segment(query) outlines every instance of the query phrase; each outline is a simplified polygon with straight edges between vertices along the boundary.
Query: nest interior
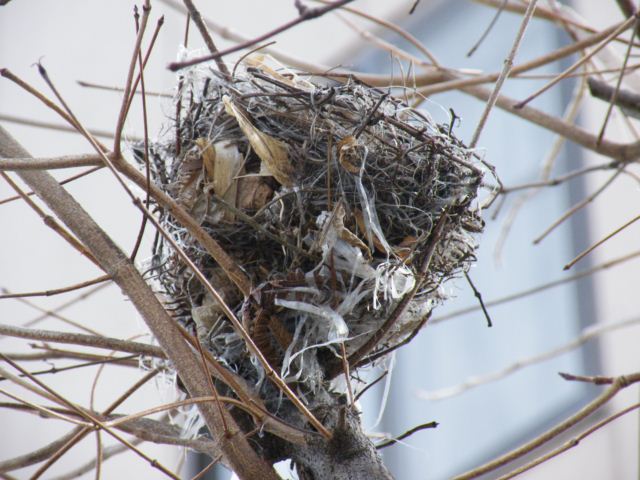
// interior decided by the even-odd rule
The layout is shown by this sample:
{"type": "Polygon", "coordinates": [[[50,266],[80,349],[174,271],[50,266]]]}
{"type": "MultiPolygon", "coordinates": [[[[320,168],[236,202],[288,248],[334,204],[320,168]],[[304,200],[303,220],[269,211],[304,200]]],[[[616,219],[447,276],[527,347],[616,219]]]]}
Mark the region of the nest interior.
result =
{"type": "MultiPolygon", "coordinates": [[[[161,214],[164,226],[224,298],[276,372],[306,400],[320,390],[329,391],[342,355],[352,356],[363,348],[396,311],[402,312],[353,367],[365,365],[380,358],[408,337],[443,297],[441,285],[474,262],[475,235],[484,227],[474,202],[485,170],[479,160],[453,135],[448,125],[439,125],[396,98],[353,79],[339,84],[323,79],[313,81],[263,68],[248,67],[228,81],[212,71],[191,72],[184,80],[178,116],[162,140],[153,146],[152,171],[156,182],[184,208],[188,210],[244,271],[253,286],[249,296],[242,295],[216,262],[169,214],[161,214]]],[[[154,247],[154,267],[164,294],[177,320],[192,330],[217,359],[246,379],[274,412],[287,400],[265,378],[265,372],[210,294],[165,243],[159,240],[154,247]]]]}

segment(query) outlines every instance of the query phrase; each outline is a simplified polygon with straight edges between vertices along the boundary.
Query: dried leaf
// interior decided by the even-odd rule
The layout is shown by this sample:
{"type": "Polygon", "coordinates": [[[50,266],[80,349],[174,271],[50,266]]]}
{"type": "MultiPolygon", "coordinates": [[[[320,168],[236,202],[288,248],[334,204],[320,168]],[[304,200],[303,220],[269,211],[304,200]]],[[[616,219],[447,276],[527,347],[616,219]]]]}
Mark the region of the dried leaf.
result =
{"type": "Polygon", "coordinates": [[[416,244],[418,240],[416,236],[406,236],[397,247],[393,248],[394,252],[398,257],[400,259],[404,261],[408,258],[416,244]]]}
{"type": "Polygon", "coordinates": [[[263,207],[272,197],[273,193],[273,189],[267,185],[259,176],[247,176],[239,179],[238,184],[237,207],[243,210],[257,210],[263,207]]]}
{"type": "Polygon", "coordinates": [[[289,187],[293,186],[293,174],[294,170],[289,160],[287,148],[284,143],[258,130],[251,122],[247,114],[234,104],[231,98],[225,95],[223,99],[227,113],[236,118],[240,127],[247,138],[253,149],[262,161],[265,170],[282,185],[289,187]]]}
{"type": "Polygon", "coordinates": [[[330,217],[329,217],[324,225],[323,230],[318,240],[320,244],[329,241],[330,235],[335,235],[346,242],[350,245],[359,249],[364,253],[365,258],[370,259],[372,258],[370,250],[365,243],[345,226],[344,221],[346,214],[343,202],[339,202],[335,207],[330,217]]]}
{"type": "MultiPolygon", "coordinates": [[[[238,185],[237,175],[241,173],[243,161],[243,158],[238,149],[235,145],[225,142],[219,142],[214,145],[215,155],[215,164],[214,173],[212,181],[214,193],[228,204],[234,207],[236,206],[238,185]]],[[[224,220],[231,222],[235,220],[235,215],[226,209],[224,215],[224,220]]]]}
{"type": "Polygon", "coordinates": [[[362,167],[362,157],[360,154],[358,146],[359,146],[357,139],[350,135],[343,138],[337,145],[337,149],[340,163],[344,169],[353,174],[358,174],[362,167]]]}
{"type": "Polygon", "coordinates": [[[281,82],[289,85],[293,87],[297,87],[298,85],[288,77],[282,75],[272,68],[266,64],[266,57],[262,54],[253,54],[243,60],[243,63],[251,67],[259,69],[266,73],[270,76],[277,79],[281,82]]]}
{"type": "Polygon", "coordinates": [[[201,137],[195,140],[196,144],[200,150],[201,154],[201,163],[204,167],[206,176],[209,181],[213,181],[214,177],[216,157],[216,152],[214,148],[211,144],[209,140],[201,137]]]}

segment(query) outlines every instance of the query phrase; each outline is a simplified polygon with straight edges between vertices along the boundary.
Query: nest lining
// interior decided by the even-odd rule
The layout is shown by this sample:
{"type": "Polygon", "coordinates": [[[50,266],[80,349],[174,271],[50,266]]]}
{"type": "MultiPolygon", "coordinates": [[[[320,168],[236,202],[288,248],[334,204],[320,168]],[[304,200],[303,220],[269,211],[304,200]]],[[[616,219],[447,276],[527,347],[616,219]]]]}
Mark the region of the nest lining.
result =
{"type": "MultiPolygon", "coordinates": [[[[439,286],[473,263],[476,244],[473,236],[484,226],[474,205],[484,170],[473,154],[443,125],[439,125],[388,94],[352,79],[343,84],[325,85],[278,74],[270,69],[248,68],[231,81],[220,79],[215,72],[193,73],[184,81],[178,140],[173,134],[153,147],[154,179],[201,223],[250,278],[254,290],[244,299],[213,260],[169,214],[161,221],[241,320],[274,369],[303,394],[327,385],[327,363],[338,354],[342,342],[348,355],[355,351],[384,323],[404,295],[418,287],[405,313],[375,347],[378,353],[402,341],[443,297],[439,286]],[[426,273],[418,273],[435,226],[444,214],[448,217],[426,273]]],[[[195,331],[205,346],[219,359],[251,382],[267,397],[276,391],[265,386],[263,369],[247,351],[244,343],[204,288],[162,241],[155,246],[154,261],[165,296],[172,302],[176,319],[195,331]]]]}

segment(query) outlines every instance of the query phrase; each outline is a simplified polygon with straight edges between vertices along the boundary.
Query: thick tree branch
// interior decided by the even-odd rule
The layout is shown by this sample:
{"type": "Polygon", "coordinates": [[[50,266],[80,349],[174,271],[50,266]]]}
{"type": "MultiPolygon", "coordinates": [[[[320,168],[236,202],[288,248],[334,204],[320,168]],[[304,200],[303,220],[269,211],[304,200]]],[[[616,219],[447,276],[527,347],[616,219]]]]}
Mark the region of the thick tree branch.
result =
{"type": "MultiPolygon", "coordinates": [[[[40,171],[21,171],[20,176],[29,186],[89,249],[105,270],[128,296],[143,318],[158,341],[173,363],[183,383],[192,396],[205,396],[210,393],[204,373],[193,352],[182,338],[176,325],[127,257],[84,210],[48,173],[40,171]]],[[[276,479],[277,475],[271,466],[265,463],[250,446],[231,417],[227,414],[224,422],[233,430],[223,438],[222,419],[219,411],[210,404],[200,404],[199,409],[215,440],[218,441],[227,461],[241,479],[276,479]]],[[[0,157],[19,158],[29,157],[28,153],[0,126],[0,157]]]]}

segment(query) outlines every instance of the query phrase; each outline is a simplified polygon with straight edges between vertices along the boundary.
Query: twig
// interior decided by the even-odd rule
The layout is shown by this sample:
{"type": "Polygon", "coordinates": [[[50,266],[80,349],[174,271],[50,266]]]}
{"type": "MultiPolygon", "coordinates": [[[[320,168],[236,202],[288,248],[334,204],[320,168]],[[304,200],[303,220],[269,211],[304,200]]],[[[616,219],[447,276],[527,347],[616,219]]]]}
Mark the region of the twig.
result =
{"type": "MultiPolygon", "coordinates": [[[[176,91],[175,120],[175,155],[177,159],[180,156],[182,147],[181,128],[182,101],[183,95],[184,76],[180,74],[176,91]]],[[[189,35],[191,20],[191,16],[187,12],[186,17],[183,44],[185,49],[188,47],[189,35]]]]}
{"type": "MultiPolygon", "coordinates": [[[[595,32],[594,28],[582,23],[580,23],[561,13],[551,10],[543,5],[540,5],[536,11],[534,16],[548,21],[565,23],[574,27],[590,33],[595,32]]],[[[527,2],[510,2],[505,6],[505,10],[514,13],[523,13],[527,6],[527,2]]],[[[477,3],[492,7],[497,8],[502,4],[502,0],[473,0],[477,3]]]]}
{"type": "Polygon", "coordinates": [[[591,383],[595,385],[610,385],[614,383],[615,379],[614,377],[594,376],[590,376],[578,375],[561,372],[558,373],[564,380],[591,383]]]}
{"type": "Polygon", "coordinates": [[[552,80],[522,101],[516,104],[514,108],[521,108],[538,96],[548,90],[578,68],[587,62],[601,50],[610,43],[612,39],[616,37],[631,27],[636,20],[636,18],[632,17],[623,22],[620,26],[604,39],[593,50],[582,57],[577,61],[552,80]]]}
{"type": "Polygon", "coordinates": [[[86,258],[99,268],[102,268],[95,258],[79,240],[71,234],[68,230],[61,226],[53,216],[47,214],[34,202],[26,194],[5,172],[0,171],[0,176],[21,196],[24,201],[42,220],[45,225],[50,228],[67,242],[72,247],[84,257],[86,258]]]}
{"type": "Polygon", "coordinates": [[[512,471],[505,475],[501,476],[498,480],[508,480],[525,472],[555,457],[568,450],[577,446],[585,438],[606,425],[630,412],[640,408],[640,402],[633,405],[622,410],[621,411],[602,420],[575,437],[566,442],[561,446],[542,456],[512,471]]]}
{"type": "Polygon", "coordinates": [[[132,57],[130,61],[127,77],[125,84],[125,90],[115,129],[115,134],[113,150],[116,157],[119,157],[121,153],[121,137],[128,110],[129,100],[132,91],[133,79],[136,63],[141,47],[142,40],[148,20],[151,8],[150,0],[144,0],[143,11],[139,29],[137,34],[132,57]]]}
{"type": "MultiPolygon", "coordinates": [[[[342,10],[366,19],[387,29],[398,34],[406,40],[412,45],[436,66],[439,66],[440,64],[434,54],[427,49],[424,44],[409,32],[397,25],[382,18],[377,17],[366,12],[353,7],[343,6],[342,10]]],[[[327,0],[315,0],[326,5],[331,3],[327,0]]]]}
{"type": "Polygon", "coordinates": [[[465,270],[464,275],[472,290],[474,295],[477,299],[480,306],[486,319],[488,328],[493,326],[491,319],[484,302],[481,294],[477,288],[476,288],[467,272],[465,270]]]}
{"type": "Polygon", "coordinates": [[[29,292],[15,293],[6,293],[0,294],[0,299],[33,297],[46,296],[52,296],[66,293],[100,283],[102,283],[110,280],[109,275],[104,275],[91,280],[84,281],[73,285],[56,289],[29,292]]]}
{"type": "Polygon", "coordinates": [[[437,401],[460,395],[471,389],[494,382],[507,377],[515,372],[528,367],[551,359],[580,347],[589,341],[602,335],[616,330],[636,325],[640,322],[640,317],[632,319],[587,327],[579,335],[563,345],[538,354],[517,361],[503,369],[485,374],[472,377],[457,385],[452,386],[429,392],[425,391],[418,392],[418,397],[431,401],[437,401]]]}
{"type": "Polygon", "coordinates": [[[299,11],[298,17],[266,33],[255,38],[219,52],[182,62],[172,62],[167,66],[171,71],[175,71],[201,63],[212,60],[219,59],[231,53],[250,47],[285,31],[305,21],[317,18],[331,11],[349,3],[354,0],[337,0],[331,4],[320,8],[305,8],[299,11]]]}
{"type": "Polygon", "coordinates": [[[469,144],[469,148],[475,148],[479,139],[480,135],[497,100],[501,89],[504,82],[509,75],[513,66],[513,62],[517,53],[526,30],[536,8],[537,0],[531,0],[524,15],[518,32],[514,41],[510,52],[504,61],[504,66],[496,82],[491,95],[487,101],[485,108],[483,112],[469,144]]]}
{"type": "Polygon", "coordinates": [[[106,425],[114,427],[127,423],[133,420],[157,413],[166,411],[184,406],[193,405],[205,402],[214,402],[218,401],[232,405],[245,410],[251,415],[252,411],[240,401],[233,398],[216,395],[216,396],[211,395],[205,397],[191,398],[184,400],[176,401],[155,407],[149,408],[134,414],[124,415],[120,415],[113,419],[106,422],[106,425]]]}
{"type": "MultiPolygon", "coordinates": [[[[144,77],[144,65],[140,48],[137,53],[141,95],[141,100],[143,119],[144,144],[143,157],[146,179],[145,200],[146,208],[150,209],[150,186],[151,182],[150,159],[148,125],[148,119],[146,97],[146,91],[144,77]]],[[[147,217],[143,212],[139,230],[130,258],[133,263],[135,261],[137,254],[142,242],[147,223],[147,217]]],[[[138,17],[137,10],[135,10],[136,14],[134,17],[137,31],[139,32],[140,28],[138,21],[138,17]]],[[[135,93],[136,87],[133,88],[135,93]]]]}
{"type": "Polygon", "coordinates": [[[57,343],[80,345],[103,349],[113,350],[128,353],[143,355],[159,358],[167,358],[163,350],[156,346],[147,344],[108,337],[104,337],[77,333],[71,333],[47,330],[25,328],[0,324],[0,335],[57,343]]]}
{"type": "MultiPolygon", "coordinates": [[[[75,445],[92,432],[92,428],[84,428],[76,429],[73,436],[70,438],[54,452],[44,465],[38,468],[33,478],[39,477],[47,470],[60,458],[75,445]]],[[[160,369],[155,369],[150,371],[129,388],[114,401],[105,411],[102,415],[108,415],[115,410],[137,390],[159,373],[160,369]]],[[[128,449],[128,444],[122,445],[128,449]]]]}
{"type": "Polygon", "coordinates": [[[412,428],[406,432],[402,434],[397,437],[390,439],[375,446],[379,450],[392,445],[406,438],[419,431],[426,429],[435,429],[439,424],[435,421],[425,423],[412,428]]]}
{"type": "MultiPolygon", "coordinates": [[[[543,179],[547,175],[542,175],[542,180],[519,184],[510,187],[508,186],[503,187],[501,191],[502,194],[507,194],[523,190],[532,189],[538,190],[543,187],[553,187],[561,185],[566,182],[586,175],[586,174],[614,168],[618,166],[618,162],[610,161],[602,164],[586,167],[574,170],[562,175],[552,178],[543,179]]],[[[556,157],[561,146],[555,148],[556,143],[551,153],[554,153],[553,158],[556,157]]],[[[561,136],[556,140],[564,140],[561,136]]],[[[546,161],[544,165],[549,165],[546,161]]]]}
{"type": "Polygon", "coordinates": [[[220,53],[207,29],[205,22],[204,22],[200,13],[195,6],[192,0],[183,0],[184,3],[189,12],[191,19],[196,25],[207,46],[217,65],[219,70],[227,80],[231,79],[230,73],[226,65],[221,58],[220,53]]]}
{"type": "MultiPolygon", "coordinates": [[[[80,352],[48,348],[43,348],[45,351],[37,353],[14,353],[4,352],[6,356],[15,361],[27,362],[30,361],[38,361],[36,362],[58,359],[69,359],[110,361],[111,357],[80,352]]],[[[127,362],[122,362],[121,365],[125,366],[139,368],[139,361],[129,361],[127,362]]],[[[30,344],[31,348],[37,348],[36,344],[30,344]]]]}
{"type": "MultiPolygon", "coordinates": [[[[0,114],[0,121],[33,127],[78,134],[77,130],[74,128],[66,125],[55,123],[31,119],[26,118],[13,115],[4,114],[0,114]]],[[[114,133],[110,131],[99,129],[89,129],[89,131],[93,136],[102,138],[113,139],[114,137],[114,133]]],[[[141,139],[132,136],[131,140],[136,141],[141,139]]]]}
{"type": "MultiPolygon", "coordinates": [[[[127,361],[138,357],[138,355],[131,355],[129,356],[112,358],[90,361],[63,367],[56,367],[54,366],[48,369],[30,372],[30,375],[34,376],[38,375],[55,374],[75,369],[98,365],[109,364],[117,364],[120,362],[127,361]]],[[[11,357],[9,354],[7,357],[15,361],[16,359],[11,357]]],[[[7,379],[0,377],[0,382],[7,379]]]]}
{"type": "MultiPolygon", "coordinates": [[[[104,166],[97,166],[99,167],[94,167],[72,176],[62,180],[60,180],[59,184],[62,185],[69,183],[99,170],[104,166]]],[[[8,197],[4,199],[0,200],[0,205],[6,204],[23,198],[19,195],[15,195],[17,196],[8,197]]],[[[36,194],[31,191],[27,191],[25,194],[28,196],[32,196],[36,194]]]]}
{"type": "MultiPolygon", "coordinates": [[[[93,82],[78,80],[78,85],[83,87],[106,91],[111,91],[115,92],[124,93],[124,88],[116,86],[109,86],[93,82]]],[[[153,91],[146,91],[146,96],[166,98],[170,99],[174,96],[168,93],[153,91]]],[[[141,91],[136,90],[133,94],[141,94],[141,91]]]]}
{"type": "MultiPolygon", "coordinates": [[[[532,288],[494,299],[484,303],[487,307],[495,306],[523,298],[586,277],[598,272],[621,264],[632,259],[640,256],[640,251],[635,251],[628,254],[606,262],[564,278],[541,284],[532,288]]],[[[430,324],[436,324],[446,320],[460,316],[481,309],[478,304],[473,306],[458,310],[435,318],[430,321],[430,324]]]]}
{"type": "MultiPolygon", "coordinates": [[[[108,427],[98,418],[88,411],[83,409],[67,399],[52,388],[42,382],[37,378],[29,375],[29,372],[25,370],[19,365],[0,353],[0,358],[2,358],[14,368],[27,376],[31,381],[48,394],[49,398],[53,397],[54,400],[60,402],[83,418],[87,420],[95,425],[123,444],[128,446],[133,451],[142,458],[146,460],[149,464],[171,478],[179,480],[177,476],[162,464],[156,460],[151,458],[131,444],[125,438],[118,434],[108,427]]],[[[31,477],[35,480],[40,477],[39,471],[31,477]]],[[[24,382],[20,381],[19,383],[24,386],[24,382]]],[[[7,376],[6,372],[2,373],[7,376]]],[[[14,382],[17,380],[12,378],[14,382]]]]}
{"type": "Polygon", "coordinates": [[[579,261],[598,247],[620,232],[640,219],[640,214],[629,221],[606,236],[602,239],[586,249],[577,256],[563,267],[563,270],[568,270],[579,261]]]}
{"type": "Polygon", "coordinates": [[[191,480],[198,480],[202,479],[205,474],[214,466],[219,463],[220,459],[221,461],[221,456],[215,457],[212,461],[193,477],[192,478],[191,480]]]}
{"type": "Polygon", "coordinates": [[[50,416],[59,420],[84,427],[87,426],[91,427],[91,425],[84,421],[76,419],[61,413],[59,413],[49,408],[37,405],[29,401],[7,391],[1,388],[0,389],[0,394],[8,397],[24,405],[32,408],[44,416],[50,416]]]}
{"type": "MultiPolygon", "coordinates": [[[[72,480],[82,476],[84,474],[96,469],[99,460],[95,458],[87,462],[62,475],[54,477],[50,480],[72,480]]],[[[102,449],[101,455],[102,463],[111,458],[129,450],[125,445],[117,444],[115,445],[109,446],[102,449]]],[[[131,444],[136,446],[143,442],[144,440],[136,438],[131,440],[131,444]]]]}
{"type": "Polygon", "coordinates": [[[592,202],[614,182],[616,178],[618,178],[622,172],[625,166],[624,164],[619,166],[615,172],[596,190],[586,198],[571,207],[565,212],[538,236],[533,241],[534,245],[539,243],[560,225],[577,212],[592,202]]]}
{"type": "MultiPolygon", "coordinates": [[[[581,40],[557,49],[554,51],[527,62],[517,65],[513,67],[510,74],[511,78],[515,77],[523,73],[559,60],[595,44],[606,38],[609,34],[617,29],[620,25],[620,22],[600,32],[594,34],[581,40]]],[[[467,78],[458,78],[451,74],[442,82],[422,87],[417,91],[421,94],[427,96],[467,86],[478,85],[484,83],[492,82],[498,79],[500,73],[492,73],[484,75],[467,78]]]]}
{"type": "Polygon", "coordinates": [[[636,373],[631,375],[617,377],[609,388],[608,388],[600,395],[576,413],[533,440],[512,451],[470,471],[456,477],[455,480],[467,480],[475,478],[497,469],[512,462],[545,444],[586,418],[608,402],[621,390],[635,383],[640,382],[640,373],[636,373]]]}
{"type": "Polygon", "coordinates": [[[351,382],[351,377],[348,359],[346,349],[344,342],[340,342],[341,352],[341,356],[342,364],[347,390],[347,396],[350,407],[354,408],[355,403],[355,399],[351,382]]]}
{"type": "MultiPolygon", "coordinates": [[[[21,88],[37,98],[48,107],[54,111],[64,119],[75,131],[80,132],[77,122],[70,115],[35,88],[14,74],[8,68],[0,68],[0,76],[4,77],[13,82],[21,88]]],[[[101,144],[99,144],[101,152],[105,152],[108,150],[101,144]]],[[[39,62],[38,67],[41,74],[44,68],[39,62]]]]}
{"type": "Polygon", "coordinates": [[[509,0],[502,0],[502,4],[497,8],[495,13],[492,19],[487,27],[480,37],[477,41],[467,53],[466,56],[471,57],[487,37],[497,22],[509,0]]]}
{"type": "Polygon", "coordinates": [[[605,132],[613,107],[616,103],[626,68],[630,55],[634,39],[635,39],[637,30],[640,24],[637,17],[633,17],[636,18],[636,28],[633,29],[630,41],[627,48],[621,69],[618,75],[617,83],[609,101],[606,115],[599,133],[597,142],[599,145],[604,137],[605,132]]]}
{"type": "Polygon", "coordinates": [[[365,386],[361,391],[356,394],[355,399],[356,402],[371,388],[374,386],[387,376],[389,372],[388,368],[380,375],[374,380],[365,386]]]}
{"type": "MultiPolygon", "coordinates": [[[[515,100],[501,94],[496,101],[496,106],[544,128],[564,136],[569,140],[588,149],[622,162],[628,162],[636,159],[640,154],[640,142],[634,142],[625,144],[612,142],[604,140],[598,145],[596,136],[581,128],[531,107],[527,106],[518,109],[514,108],[515,100]]],[[[491,95],[490,91],[482,87],[461,87],[462,91],[482,100],[487,100],[491,95]]]]}
{"type": "Polygon", "coordinates": [[[361,361],[361,365],[364,365],[372,363],[378,359],[386,356],[390,353],[408,344],[413,340],[426,324],[429,320],[432,314],[433,310],[429,310],[417,323],[409,335],[408,335],[399,342],[389,347],[371,354],[361,361]]]}
{"type": "MultiPolygon", "coordinates": [[[[179,427],[167,424],[163,422],[144,418],[146,419],[133,420],[126,424],[120,425],[118,429],[133,435],[142,440],[160,444],[165,444],[186,447],[217,458],[219,450],[215,442],[207,438],[201,437],[194,439],[187,439],[183,437],[179,427]]],[[[0,474],[6,472],[38,463],[50,457],[53,452],[72,437],[76,430],[72,430],[69,434],[34,452],[0,462],[0,474]]],[[[33,409],[20,405],[0,405],[1,407],[33,411],[33,409]]],[[[137,444],[134,438],[130,443],[137,444]]]]}

